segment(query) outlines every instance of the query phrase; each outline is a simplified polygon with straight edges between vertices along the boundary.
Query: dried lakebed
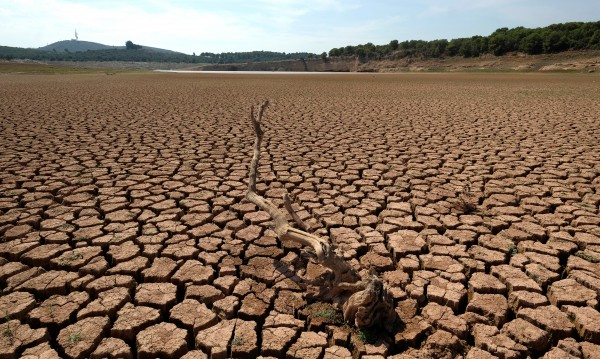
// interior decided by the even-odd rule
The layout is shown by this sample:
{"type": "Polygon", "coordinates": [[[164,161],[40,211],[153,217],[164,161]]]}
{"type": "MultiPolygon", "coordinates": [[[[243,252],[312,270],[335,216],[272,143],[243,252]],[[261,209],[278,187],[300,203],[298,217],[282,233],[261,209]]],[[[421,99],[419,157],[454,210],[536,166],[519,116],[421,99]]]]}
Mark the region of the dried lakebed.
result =
{"type": "Polygon", "coordinates": [[[151,74],[37,76],[8,74],[0,77],[0,300],[1,315],[0,358],[208,357],[367,358],[494,358],[596,358],[600,348],[600,120],[600,77],[594,75],[522,74],[295,75],[151,74]],[[285,188],[294,198],[294,207],[315,233],[328,236],[354,267],[376,270],[392,295],[400,321],[394,332],[353,330],[327,303],[307,303],[299,281],[319,274],[319,268],[307,263],[297,245],[278,243],[266,214],[244,199],[254,137],[248,109],[266,97],[271,103],[263,122],[265,133],[257,190],[279,205],[285,188]]]}

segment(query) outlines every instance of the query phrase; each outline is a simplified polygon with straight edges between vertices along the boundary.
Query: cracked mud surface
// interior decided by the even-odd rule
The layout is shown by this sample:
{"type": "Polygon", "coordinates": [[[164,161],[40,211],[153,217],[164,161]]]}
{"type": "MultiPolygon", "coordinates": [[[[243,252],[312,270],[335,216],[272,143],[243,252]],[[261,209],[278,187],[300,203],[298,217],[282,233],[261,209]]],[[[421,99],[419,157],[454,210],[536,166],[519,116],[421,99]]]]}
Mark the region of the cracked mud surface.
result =
{"type": "Polygon", "coordinates": [[[413,75],[215,75],[151,74],[146,75],[2,76],[0,84],[0,258],[1,358],[167,357],[212,358],[239,357],[342,358],[356,357],[485,358],[594,358],[600,350],[600,107],[599,76],[570,75],[417,74],[413,75]],[[263,122],[265,136],[257,190],[280,205],[284,188],[292,195],[297,212],[316,233],[327,235],[354,266],[376,270],[387,284],[401,322],[393,333],[354,331],[326,307],[310,312],[299,280],[319,274],[320,268],[306,262],[296,244],[279,243],[269,227],[269,217],[244,199],[254,137],[248,116],[250,106],[267,97],[271,101],[263,122]]]}

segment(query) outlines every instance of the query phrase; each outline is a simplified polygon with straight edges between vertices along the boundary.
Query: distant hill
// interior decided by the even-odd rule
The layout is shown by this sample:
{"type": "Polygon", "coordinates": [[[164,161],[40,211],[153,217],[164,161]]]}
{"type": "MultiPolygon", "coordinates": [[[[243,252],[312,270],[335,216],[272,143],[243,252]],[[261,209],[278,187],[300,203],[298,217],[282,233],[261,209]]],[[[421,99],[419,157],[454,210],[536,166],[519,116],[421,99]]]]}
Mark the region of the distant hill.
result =
{"type": "Polygon", "coordinates": [[[450,39],[439,39],[430,41],[420,40],[408,40],[404,41],[392,40],[387,44],[377,45],[370,43],[334,48],[329,51],[329,57],[353,57],[363,61],[387,59],[420,58],[440,58],[460,56],[466,58],[475,58],[485,55],[503,56],[507,54],[524,53],[529,55],[552,54],[572,50],[578,51],[595,50],[600,50],[600,21],[594,22],[573,22],[554,24],[539,28],[526,28],[521,26],[510,29],[505,27],[498,29],[488,36],[482,36],[476,35],[471,37],[450,39]]]}
{"type": "Polygon", "coordinates": [[[319,55],[309,53],[285,53],[265,51],[237,52],[232,52],[216,54],[204,52],[199,55],[190,55],[174,51],[141,45],[141,48],[127,48],[127,46],[110,46],[92,42],[73,40],[64,40],[37,49],[0,46],[0,60],[9,60],[24,59],[40,61],[110,62],[118,61],[137,62],[148,62],[204,64],[256,62],[314,58],[319,55]]]}
{"type": "Polygon", "coordinates": [[[77,40],[63,40],[38,48],[38,50],[47,51],[64,51],[75,52],[101,50],[116,49],[119,47],[106,45],[94,42],[85,41],[77,40]]]}
{"type": "MultiPolygon", "coordinates": [[[[43,47],[39,47],[38,50],[45,51],[61,51],[76,52],[91,51],[100,50],[121,49],[125,49],[125,46],[115,46],[105,45],[100,43],[78,40],[63,40],[45,46],[43,47]]],[[[174,54],[180,54],[182,53],[174,51],[158,48],[141,45],[143,49],[153,52],[161,53],[174,54]]]]}

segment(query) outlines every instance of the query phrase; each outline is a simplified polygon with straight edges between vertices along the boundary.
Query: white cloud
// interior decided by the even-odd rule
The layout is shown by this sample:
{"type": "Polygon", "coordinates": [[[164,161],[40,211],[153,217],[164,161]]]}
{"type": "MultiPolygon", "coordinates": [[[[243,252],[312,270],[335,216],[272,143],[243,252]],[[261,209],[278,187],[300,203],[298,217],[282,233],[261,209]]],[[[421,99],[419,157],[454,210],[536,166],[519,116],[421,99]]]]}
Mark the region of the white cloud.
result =
{"type": "Polygon", "coordinates": [[[518,0],[480,0],[476,1],[470,0],[456,0],[452,1],[444,0],[425,0],[423,3],[425,7],[425,14],[443,14],[451,12],[468,12],[468,11],[485,9],[489,11],[494,11],[513,6],[513,4],[518,3],[518,0]]]}
{"type": "Polygon", "coordinates": [[[213,42],[216,36],[222,41],[230,41],[247,38],[257,31],[245,26],[235,17],[189,8],[173,7],[167,2],[154,1],[153,6],[158,11],[153,11],[152,7],[145,8],[118,1],[107,1],[93,4],[75,3],[63,0],[53,0],[37,2],[29,0],[3,0],[3,9],[9,9],[0,12],[0,20],[2,32],[2,44],[36,47],[74,36],[74,29],[77,29],[81,40],[95,41],[111,45],[123,45],[128,40],[150,46],[162,47],[187,52],[194,48],[200,48],[203,42],[213,42]]]}
{"type": "Polygon", "coordinates": [[[567,4],[560,0],[533,0],[526,2],[514,0],[378,0],[374,1],[358,0],[139,0],[0,0],[0,45],[27,47],[38,47],[57,41],[72,38],[76,28],[80,39],[112,45],[122,45],[128,40],[144,45],[170,49],[187,53],[207,51],[216,52],[260,50],[325,52],[333,47],[370,42],[381,44],[393,39],[445,38],[487,33],[498,27],[529,26],[545,26],[552,23],[568,21],[596,21],[591,17],[600,13],[600,2],[573,0],[567,4]]]}
{"type": "Polygon", "coordinates": [[[334,0],[255,0],[256,7],[278,12],[282,10],[285,12],[289,11],[299,13],[304,13],[316,11],[333,11],[342,12],[356,9],[361,6],[359,2],[350,0],[346,1],[334,0]]]}

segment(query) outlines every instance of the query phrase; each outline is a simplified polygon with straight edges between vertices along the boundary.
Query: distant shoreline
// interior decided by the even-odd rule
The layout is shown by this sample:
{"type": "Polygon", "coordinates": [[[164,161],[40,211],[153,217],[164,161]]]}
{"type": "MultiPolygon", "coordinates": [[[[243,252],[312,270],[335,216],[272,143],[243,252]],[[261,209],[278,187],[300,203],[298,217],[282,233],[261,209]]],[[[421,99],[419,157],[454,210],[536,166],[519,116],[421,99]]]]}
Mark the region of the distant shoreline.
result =
{"type": "Polygon", "coordinates": [[[290,74],[325,73],[382,73],[447,72],[558,72],[591,73],[600,73],[600,50],[570,51],[557,54],[541,55],[527,55],[518,53],[501,56],[486,55],[475,58],[452,57],[435,59],[427,58],[410,58],[361,61],[354,57],[347,57],[323,60],[319,59],[308,59],[230,64],[197,64],[166,62],[85,61],[87,62],[59,61],[11,60],[4,63],[58,66],[79,69],[96,69],[106,71],[116,70],[121,71],[138,70],[145,71],[183,71],[193,73],[201,72],[206,73],[220,73],[225,72],[241,74],[248,73],[286,73],[290,74]]]}
{"type": "Polygon", "coordinates": [[[580,72],[585,73],[600,72],[600,50],[589,50],[587,51],[569,51],[556,54],[534,55],[528,55],[521,53],[508,54],[503,56],[485,55],[473,58],[454,57],[440,58],[430,58],[408,57],[397,59],[389,59],[362,61],[355,57],[345,57],[325,60],[320,59],[292,60],[236,64],[215,64],[190,67],[184,70],[211,71],[255,71],[278,72],[348,72],[359,73],[363,72],[372,73],[403,72],[542,72],[580,72]]]}

